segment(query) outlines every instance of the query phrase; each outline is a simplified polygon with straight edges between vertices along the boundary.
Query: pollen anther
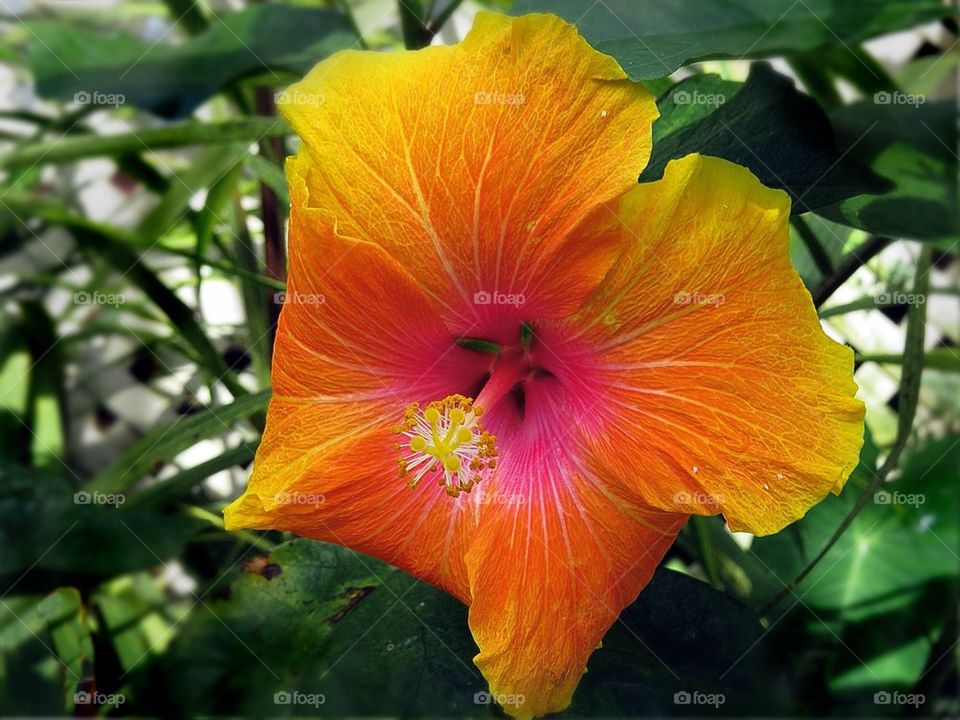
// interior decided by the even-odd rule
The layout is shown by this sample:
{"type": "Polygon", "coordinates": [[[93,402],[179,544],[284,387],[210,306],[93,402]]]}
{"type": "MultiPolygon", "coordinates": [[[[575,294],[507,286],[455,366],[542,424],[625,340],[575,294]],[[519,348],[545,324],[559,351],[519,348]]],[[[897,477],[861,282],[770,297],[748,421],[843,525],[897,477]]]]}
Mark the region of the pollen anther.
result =
{"type": "Polygon", "coordinates": [[[409,488],[416,488],[428,473],[434,473],[438,483],[450,497],[456,497],[462,492],[469,492],[473,486],[491,475],[496,465],[495,459],[498,455],[495,436],[484,430],[478,419],[482,414],[482,409],[473,405],[473,399],[460,395],[451,395],[442,400],[431,402],[422,412],[419,404],[414,403],[407,407],[401,421],[393,426],[394,432],[409,438],[407,443],[399,443],[401,452],[398,458],[399,476],[407,480],[409,488]]]}

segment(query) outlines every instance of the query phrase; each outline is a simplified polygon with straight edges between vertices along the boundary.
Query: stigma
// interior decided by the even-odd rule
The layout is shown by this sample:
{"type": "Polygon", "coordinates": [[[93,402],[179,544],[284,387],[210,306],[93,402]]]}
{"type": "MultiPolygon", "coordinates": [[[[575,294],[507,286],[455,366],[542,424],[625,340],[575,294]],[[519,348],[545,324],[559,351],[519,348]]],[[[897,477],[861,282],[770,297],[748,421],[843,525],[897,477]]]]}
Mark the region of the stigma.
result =
{"type": "Polygon", "coordinates": [[[401,438],[396,447],[400,452],[398,459],[399,474],[411,489],[417,487],[425,477],[432,475],[449,496],[457,497],[490,476],[496,467],[497,449],[495,436],[484,430],[478,419],[483,413],[482,408],[475,406],[473,399],[460,395],[451,395],[443,399],[431,402],[423,410],[418,402],[406,407],[403,418],[393,429],[401,438]]]}

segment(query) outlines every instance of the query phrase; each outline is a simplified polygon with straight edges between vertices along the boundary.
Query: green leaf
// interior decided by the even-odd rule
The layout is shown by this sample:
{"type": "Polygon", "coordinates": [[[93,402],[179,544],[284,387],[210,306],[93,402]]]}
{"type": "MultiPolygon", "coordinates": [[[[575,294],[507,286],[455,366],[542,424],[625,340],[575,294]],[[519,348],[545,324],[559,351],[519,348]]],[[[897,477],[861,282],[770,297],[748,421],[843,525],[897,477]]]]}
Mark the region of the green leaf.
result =
{"type": "MultiPolygon", "coordinates": [[[[472,659],[478,651],[469,631],[466,608],[448,595],[382,563],[340,547],[296,539],[249,563],[225,600],[208,602],[209,611],[192,615],[162,661],[160,679],[146,672],[137,680],[155,689],[144,705],[175,715],[185,710],[213,714],[273,715],[284,710],[273,701],[277,692],[324,696],[323,714],[419,716],[425,709],[442,716],[484,716],[490,708],[475,705],[474,696],[487,688],[472,659]]],[[[738,658],[761,638],[763,630],[746,607],[694,579],[662,569],[593,655],[571,714],[630,714],[672,705],[674,692],[685,689],[728,693],[725,710],[740,708],[760,696],[774,703],[782,678],[769,647],[757,648],[735,671],[725,674],[738,658]]],[[[298,707],[296,711],[317,712],[315,707],[298,707]]]]}
{"type": "Polygon", "coordinates": [[[674,86],[658,103],[662,115],[654,125],[654,147],[650,163],[640,178],[641,182],[659,179],[668,161],[694,152],[723,158],[750,169],[766,186],[785,190],[791,196],[793,213],[802,213],[869,192],[882,192],[888,189],[888,183],[843,154],[836,146],[828,118],[813,100],[798,92],[790,80],[763,63],[754,65],[747,81],[734,93],[732,84],[723,82],[712,76],[696,76],[674,86]],[[691,110],[690,104],[702,106],[691,110]]]}
{"type": "Polygon", "coordinates": [[[0,577],[5,588],[24,572],[63,573],[69,576],[88,575],[103,577],[154,566],[178,554],[189,539],[207,524],[192,518],[124,508],[125,496],[92,490],[78,490],[63,476],[0,462],[0,544],[5,549],[0,556],[0,577]]]}
{"type": "Polygon", "coordinates": [[[131,507],[156,506],[169,502],[188,492],[212,475],[235,466],[249,464],[253,460],[256,450],[256,443],[244,443],[209,460],[187,469],[171,477],[162,480],[129,497],[128,501],[131,507]]]}
{"type": "Polygon", "coordinates": [[[186,606],[171,603],[162,590],[148,573],[136,573],[115,578],[99,586],[91,597],[91,603],[97,610],[103,622],[102,630],[109,642],[124,673],[129,673],[139,667],[150,667],[152,661],[164,652],[175,636],[178,623],[182,620],[193,600],[185,598],[186,606]]]}
{"type": "Polygon", "coordinates": [[[819,213],[830,219],[880,235],[923,240],[953,240],[960,236],[960,206],[958,202],[958,178],[956,111],[955,103],[951,101],[923,103],[916,105],[894,101],[909,96],[887,93],[888,104],[864,101],[838,109],[831,117],[842,147],[853,157],[868,165],[879,175],[889,179],[894,186],[892,192],[880,197],[855,197],[833,206],[818,209],[819,213]]]}
{"type": "Polygon", "coordinates": [[[704,59],[758,57],[794,53],[840,42],[851,45],[868,38],[946,17],[951,11],[938,0],[912,0],[908,3],[892,3],[887,0],[804,0],[742,0],[733,4],[727,0],[618,0],[521,0],[516,7],[516,14],[538,11],[557,14],[576,24],[586,38],[598,51],[614,56],[633,80],[667,76],[683,65],[704,59]]]}
{"type": "Polygon", "coordinates": [[[119,32],[108,35],[83,30],[69,24],[50,21],[30,22],[32,36],[27,61],[36,79],[39,95],[70,102],[79,96],[82,101],[107,104],[131,104],[167,118],[181,118],[190,115],[194,109],[234,81],[249,75],[269,74],[271,83],[280,83],[280,71],[300,75],[329,54],[352,45],[356,38],[348,21],[340,14],[330,10],[275,4],[257,4],[241,11],[224,15],[203,32],[178,45],[144,42],[119,32]]]}
{"type": "MultiPolygon", "coordinates": [[[[844,534],[785,603],[807,623],[809,638],[820,638],[820,643],[831,647],[839,667],[820,668],[837,692],[847,693],[869,708],[874,690],[910,689],[925,668],[931,648],[957,598],[960,561],[955,550],[960,542],[960,491],[955,480],[960,472],[960,438],[948,437],[926,445],[909,457],[898,480],[886,483],[855,518],[844,534]]],[[[751,551],[786,583],[815,555],[853,505],[867,482],[859,478],[850,481],[841,496],[828,498],[786,532],[755,540],[751,551]]]]}
{"type": "Polygon", "coordinates": [[[240,397],[228,405],[207,409],[191,415],[181,417],[172,424],[152,430],[131,447],[112,465],[99,475],[89,488],[105,493],[121,492],[126,488],[151,474],[157,463],[172,461],[177,455],[200,441],[233,429],[236,423],[265,411],[270,397],[270,390],[240,397]]]}
{"type": "Polygon", "coordinates": [[[195,157],[191,159],[188,167],[184,172],[175,173],[173,181],[157,205],[153,207],[139,225],[138,232],[154,242],[168,233],[192,211],[188,203],[197,193],[213,186],[241,161],[247,150],[245,145],[235,145],[207,147],[195,157]]]}
{"type": "Polygon", "coordinates": [[[82,598],[78,590],[70,586],[57,589],[38,604],[36,609],[38,617],[48,625],[53,650],[66,670],[63,677],[64,708],[72,711],[74,703],[74,693],[78,682],[85,674],[88,664],[92,665],[94,653],[93,641],[90,629],[85,620],[82,598]]]}

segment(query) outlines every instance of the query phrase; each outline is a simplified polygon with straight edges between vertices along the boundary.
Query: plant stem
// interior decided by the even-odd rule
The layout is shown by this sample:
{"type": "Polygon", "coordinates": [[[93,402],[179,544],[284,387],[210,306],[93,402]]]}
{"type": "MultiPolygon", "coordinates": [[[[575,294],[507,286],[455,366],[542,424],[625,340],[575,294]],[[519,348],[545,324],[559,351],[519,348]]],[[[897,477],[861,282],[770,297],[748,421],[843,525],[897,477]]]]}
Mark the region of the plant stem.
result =
{"type": "Polygon", "coordinates": [[[877,255],[891,243],[891,239],[872,235],[868,240],[841,260],[833,274],[824,278],[812,293],[813,300],[816,307],[820,307],[834,292],[862,266],[877,255]]]}

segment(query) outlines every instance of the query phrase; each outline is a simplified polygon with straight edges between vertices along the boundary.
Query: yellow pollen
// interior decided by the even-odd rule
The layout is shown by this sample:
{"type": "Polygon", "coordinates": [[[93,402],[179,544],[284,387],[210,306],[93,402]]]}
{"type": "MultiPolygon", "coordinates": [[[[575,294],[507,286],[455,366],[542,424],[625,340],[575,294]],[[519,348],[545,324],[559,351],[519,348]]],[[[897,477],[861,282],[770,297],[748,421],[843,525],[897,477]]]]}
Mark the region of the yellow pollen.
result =
{"type": "Polygon", "coordinates": [[[393,426],[393,431],[410,439],[406,444],[398,443],[401,451],[398,461],[400,477],[405,478],[410,488],[415,488],[428,473],[434,473],[438,484],[443,487],[448,495],[455,498],[492,474],[498,454],[495,436],[484,430],[478,419],[483,410],[474,406],[472,399],[461,395],[451,395],[441,400],[432,402],[421,412],[419,404],[414,403],[406,408],[401,422],[393,426]]]}

